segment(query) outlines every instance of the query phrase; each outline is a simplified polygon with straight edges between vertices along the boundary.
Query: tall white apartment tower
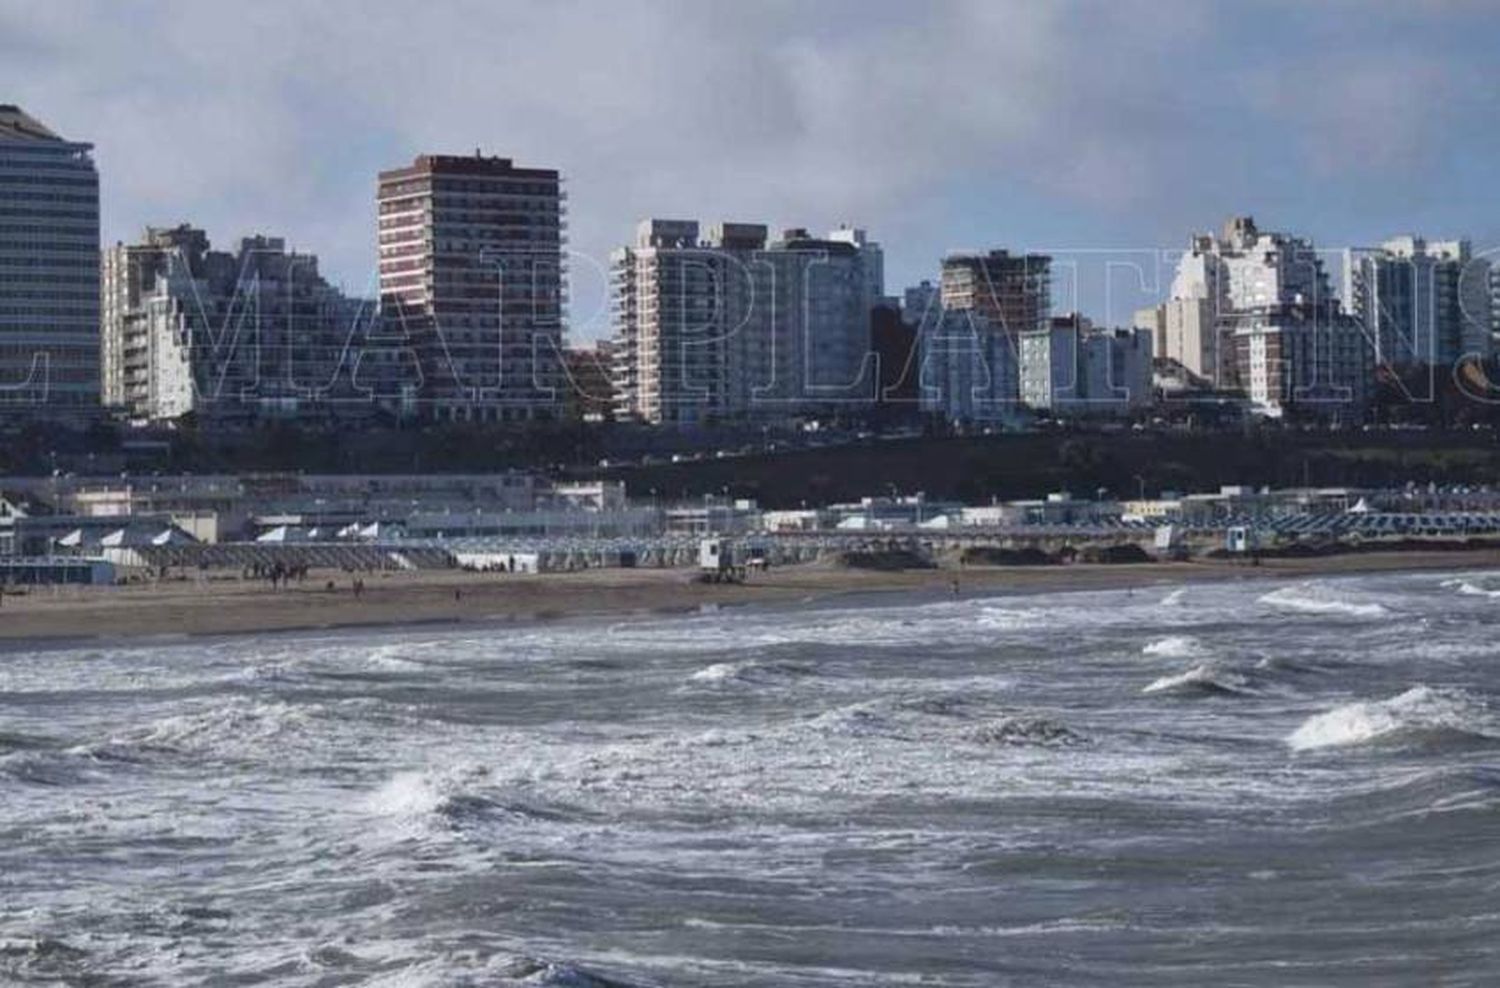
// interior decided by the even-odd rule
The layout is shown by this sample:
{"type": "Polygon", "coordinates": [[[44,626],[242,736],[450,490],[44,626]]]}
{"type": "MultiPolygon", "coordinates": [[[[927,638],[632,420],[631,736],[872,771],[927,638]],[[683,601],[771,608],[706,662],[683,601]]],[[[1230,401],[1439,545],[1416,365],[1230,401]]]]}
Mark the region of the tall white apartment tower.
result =
{"type": "Polygon", "coordinates": [[[873,401],[875,364],[870,345],[871,311],[883,292],[883,255],[861,230],[843,229],[824,239],[793,228],[772,241],[764,224],[719,223],[702,230],[696,221],[652,219],[640,223],[634,244],[612,255],[612,301],[615,337],[613,373],[617,415],[660,424],[695,425],[718,419],[780,419],[863,410],[873,401]]]}
{"type": "Polygon", "coordinates": [[[1197,235],[1180,261],[1167,308],[1166,355],[1201,375],[1242,390],[1260,412],[1277,418],[1293,406],[1306,413],[1351,417],[1362,415],[1372,390],[1372,351],[1360,322],[1342,311],[1320,256],[1310,241],[1285,234],[1261,231],[1249,216],[1228,220],[1219,236],[1197,235]],[[1174,334],[1173,315],[1181,327],[1174,334]]]}

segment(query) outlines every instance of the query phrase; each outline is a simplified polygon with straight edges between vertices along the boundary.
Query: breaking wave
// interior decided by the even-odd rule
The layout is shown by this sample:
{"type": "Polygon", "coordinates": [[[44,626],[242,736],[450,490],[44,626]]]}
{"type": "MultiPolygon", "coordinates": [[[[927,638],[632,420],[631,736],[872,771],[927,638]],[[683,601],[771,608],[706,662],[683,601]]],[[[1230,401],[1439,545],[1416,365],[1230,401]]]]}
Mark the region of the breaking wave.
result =
{"type": "Polygon", "coordinates": [[[908,735],[898,720],[876,703],[861,703],[829,710],[812,718],[807,724],[814,730],[824,734],[860,737],[883,737],[904,738],[908,735]]]}
{"type": "Polygon", "coordinates": [[[300,706],[279,701],[261,702],[235,700],[196,712],[166,717],[154,722],[142,730],[111,739],[110,744],[115,747],[134,746],[148,751],[171,750],[213,753],[259,745],[302,733],[324,709],[318,705],[300,706]]]}
{"type": "Polygon", "coordinates": [[[1387,700],[1350,703],[1311,717],[1287,737],[1287,744],[1296,751],[1352,746],[1376,742],[1433,743],[1471,743],[1492,740],[1487,709],[1483,701],[1461,690],[1448,690],[1419,685],[1387,700]]]}
{"type": "Polygon", "coordinates": [[[491,770],[485,765],[467,764],[434,771],[407,771],[398,773],[366,797],[363,807],[368,814],[390,820],[402,831],[430,834],[445,833],[453,834],[488,825],[517,824],[562,820],[565,814],[511,801],[503,801],[492,791],[485,790],[493,782],[491,770]]]}
{"type": "Polygon", "coordinates": [[[1057,616],[1041,609],[1031,608],[1022,608],[1016,609],[992,607],[984,607],[977,618],[980,626],[997,630],[1022,630],[1046,627],[1057,616]]]}
{"type": "Polygon", "coordinates": [[[1262,595],[1259,599],[1260,603],[1284,610],[1302,613],[1326,615],[1343,615],[1355,617],[1378,617],[1387,615],[1391,612],[1381,603],[1349,601],[1332,595],[1327,591],[1310,584],[1304,584],[1299,586],[1282,588],[1262,595]]]}
{"type": "Polygon", "coordinates": [[[425,672],[430,671],[425,664],[414,659],[408,647],[396,645],[388,645],[372,649],[366,657],[366,663],[371,668],[383,672],[406,673],[425,672]]]}
{"type": "Polygon", "coordinates": [[[1175,658],[1185,658],[1198,654],[1202,649],[1198,640],[1190,636],[1169,636],[1149,643],[1142,648],[1142,655],[1175,658]]]}
{"type": "Polygon", "coordinates": [[[636,988],[635,983],[595,973],[573,963],[548,961],[522,956],[500,954],[487,956],[467,953],[422,961],[360,981],[371,988],[409,988],[416,985],[448,984],[459,985],[482,984],[503,988],[636,988]]]}
{"type": "Polygon", "coordinates": [[[1258,692],[1246,676],[1233,670],[1207,663],[1203,663],[1177,674],[1160,677],[1143,688],[1141,693],[1150,694],[1199,695],[1256,695],[1258,692]]]}
{"type": "Polygon", "coordinates": [[[802,663],[784,662],[768,662],[753,660],[714,663],[695,672],[689,677],[690,681],[699,684],[719,685],[724,684],[762,686],[781,684],[808,675],[813,671],[811,666],[802,663]]]}
{"type": "Polygon", "coordinates": [[[1477,596],[1489,598],[1500,598],[1500,589],[1493,589],[1461,579],[1450,579],[1442,582],[1441,586],[1454,590],[1461,595],[1470,596],[1477,596]]]}

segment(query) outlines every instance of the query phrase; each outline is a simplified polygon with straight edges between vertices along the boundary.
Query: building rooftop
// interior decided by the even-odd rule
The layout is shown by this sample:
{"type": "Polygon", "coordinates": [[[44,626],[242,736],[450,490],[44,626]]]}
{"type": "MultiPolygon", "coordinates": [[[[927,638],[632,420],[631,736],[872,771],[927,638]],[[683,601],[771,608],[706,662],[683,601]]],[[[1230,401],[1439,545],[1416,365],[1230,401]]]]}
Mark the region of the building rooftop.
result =
{"type": "Polygon", "coordinates": [[[63,139],[14,104],[0,104],[0,139],[15,140],[61,142],[63,139]]]}
{"type": "Polygon", "coordinates": [[[557,170],[515,166],[512,159],[496,156],[487,156],[477,152],[472,156],[432,154],[423,154],[416,157],[411,165],[379,172],[380,183],[413,178],[429,177],[435,174],[544,179],[559,182],[562,178],[557,170]]]}

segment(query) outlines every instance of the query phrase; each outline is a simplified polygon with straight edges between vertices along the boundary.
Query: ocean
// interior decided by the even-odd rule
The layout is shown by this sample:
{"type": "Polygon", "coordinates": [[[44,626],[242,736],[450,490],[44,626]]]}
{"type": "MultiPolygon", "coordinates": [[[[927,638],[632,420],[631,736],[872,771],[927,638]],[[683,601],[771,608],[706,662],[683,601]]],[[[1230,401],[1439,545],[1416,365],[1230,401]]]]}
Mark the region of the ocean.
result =
{"type": "Polygon", "coordinates": [[[1493,985],[1500,976],[1500,658],[1500,573],[1424,573],[962,598],[875,596],[673,617],[15,648],[0,654],[0,983],[20,985],[555,985],[560,986],[1493,985]]]}

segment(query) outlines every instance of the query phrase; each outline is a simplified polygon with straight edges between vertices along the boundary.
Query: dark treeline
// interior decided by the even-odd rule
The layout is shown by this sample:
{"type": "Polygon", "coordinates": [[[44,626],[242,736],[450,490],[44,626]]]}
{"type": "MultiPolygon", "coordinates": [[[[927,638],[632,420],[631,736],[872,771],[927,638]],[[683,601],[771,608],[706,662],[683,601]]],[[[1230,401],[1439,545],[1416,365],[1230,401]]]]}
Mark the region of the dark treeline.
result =
{"type": "Polygon", "coordinates": [[[1401,486],[1407,484],[1500,484],[1500,450],[1492,432],[1400,432],[1298,433],[1283,429],[1242,433],[1051,433],[922,439],[811,450],[729,460],[632,467],[609,472],[638,496],[652,491],[666,499],[720,494],[756,498],[765,507],[790,508],[883,495],[923,492],[931,498],[960,500],[970,503],[1041,496],[1064,489],[1079,497],[1093,497],[1101,491],[1116,497],[1210,490],[1233,483],[1257,486],[1401,486]]]}

